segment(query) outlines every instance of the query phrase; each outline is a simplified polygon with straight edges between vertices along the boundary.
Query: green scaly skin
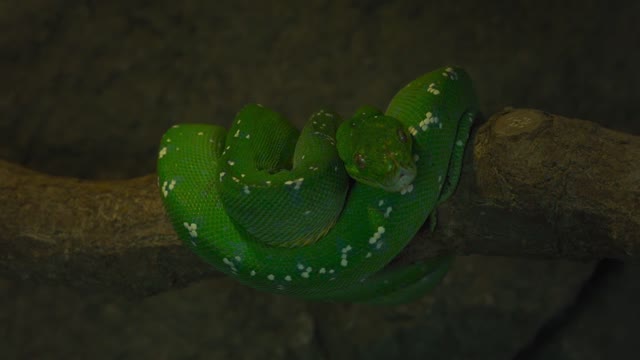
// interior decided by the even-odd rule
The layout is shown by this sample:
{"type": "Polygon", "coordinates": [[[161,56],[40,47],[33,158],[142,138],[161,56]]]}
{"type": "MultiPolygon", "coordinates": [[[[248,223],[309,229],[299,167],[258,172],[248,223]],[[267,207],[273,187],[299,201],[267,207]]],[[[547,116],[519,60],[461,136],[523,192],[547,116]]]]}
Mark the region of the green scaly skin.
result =
{"type": "Polygon", "coordinates": [[[238,113],[229,132],[218,126],[199,124],[180,124],[169,129],[162,138],[158,162],[158,181],[166,209],[178,235],[192,250],[219,270],[254,288],[308,299],[392,304],[412,301],[439,283],[449,268],[452,257],[441,257],[405,266],[385,267],[410,241],[439,203],[447,199],[455,189],[461,169],[463,153],[478,107],[470,77],[460,68],[445,67],[423,75],[399,91],[391,101],[385,114],[371,107],[362,107],[348,120],[342,122],[337,114],[322,110],[314,114],[300,134],[280,115],[259,105],[248,105],[238,113]]]}

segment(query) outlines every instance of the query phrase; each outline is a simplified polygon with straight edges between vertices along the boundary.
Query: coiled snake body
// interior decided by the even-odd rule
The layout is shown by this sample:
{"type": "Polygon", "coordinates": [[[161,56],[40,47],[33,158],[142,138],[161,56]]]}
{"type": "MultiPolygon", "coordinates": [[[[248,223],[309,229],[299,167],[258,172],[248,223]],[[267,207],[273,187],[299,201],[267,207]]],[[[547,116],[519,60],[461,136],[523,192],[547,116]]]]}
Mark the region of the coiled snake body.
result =
{"type": "Polygon", "coordinates": [[[175,229],[186,245],[219,270],[254,288],[311,299],[379,303],[398,303],[413,300],[438,283],[447,271],[452,257],[441,257],[405,266],[385,267],[409,242],[439,203],[447,199],[455,189],[469,132],[477,111],[477,103],[470,77],[460,68],[446,67],[426,74],[408,84],[393,97],[385,113],[370,107],[363,107],[344,122],[333,112],[321,110],[313,115],[300,133],[279,114],[259,105],[248,105],[239,112],[229,130],[214,125],[182,124],[173,126],[162,137],[158,159],[158,180],[164,204],[175,229]]]}

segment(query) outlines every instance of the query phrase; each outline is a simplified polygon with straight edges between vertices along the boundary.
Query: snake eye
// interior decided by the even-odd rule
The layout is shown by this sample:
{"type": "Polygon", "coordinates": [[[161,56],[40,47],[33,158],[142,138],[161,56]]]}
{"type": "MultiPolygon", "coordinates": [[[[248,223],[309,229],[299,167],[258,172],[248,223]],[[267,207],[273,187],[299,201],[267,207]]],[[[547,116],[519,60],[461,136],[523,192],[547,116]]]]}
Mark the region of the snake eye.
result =
{"type": "Polygon", "coordinates": [[[397,133],[399,141],[403,143],[406,143],[408,138],[407,137],[407,136],[403,129],[399,128],[398,127],[397,133]]]}
{"type": "Polygon", "coordinates": [[[354,156],[354,161],[357,167],[361,169],[364,169],[366,166],[366,161],[364,156],[360,153],[356,153],[354,156]]]}

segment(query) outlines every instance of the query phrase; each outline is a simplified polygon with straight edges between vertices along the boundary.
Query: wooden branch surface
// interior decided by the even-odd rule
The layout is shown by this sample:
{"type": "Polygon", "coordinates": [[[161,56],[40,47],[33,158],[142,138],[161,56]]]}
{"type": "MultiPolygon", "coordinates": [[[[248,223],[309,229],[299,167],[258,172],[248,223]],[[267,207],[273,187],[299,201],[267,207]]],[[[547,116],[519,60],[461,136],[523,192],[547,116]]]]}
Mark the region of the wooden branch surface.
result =
{"type": "MultiPolygon", "coordinates": [[[[609,130],[587,121],[570,119],[536,110],[516,109],[496,114],[477,130],[468,151],[461,183],[452,199],[439,207],[437,228],[434,234],[424,228],[395,262],[405,263],[444,253],[575,259],[632,258],[640,255],[640,137],[609,130]]],[[[162,206],[155,174],[123,181],[91,181],[45,175],[0,160],[0,270],[14,278],[51,280],[84,288],[110,288],[126,294],[141,295],[152,294],[218,274],[213,269],[183,247],[173,231],[162,206]]]]}

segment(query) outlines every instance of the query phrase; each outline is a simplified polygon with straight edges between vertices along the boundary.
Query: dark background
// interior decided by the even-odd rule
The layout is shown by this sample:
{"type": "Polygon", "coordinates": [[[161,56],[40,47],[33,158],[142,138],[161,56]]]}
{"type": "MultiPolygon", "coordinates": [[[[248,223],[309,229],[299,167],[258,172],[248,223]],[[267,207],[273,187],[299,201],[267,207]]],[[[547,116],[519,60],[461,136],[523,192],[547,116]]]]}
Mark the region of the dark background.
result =
{"type": "MultiPolygon", "coordinates": [[[[442,65],[455,64],[465,67],[475,80],[483,111],[489,115],[508,106],[537,108],[562,115],[595,121],[609,128],[638,134],[640,39],[640,2],[556,1],[515,2],[427,1],[121,1],[3,0],[0,9],[0,157],[47,173],[95,179],[134,177],[154,172],[158,140],[168,125],[181,122],[208,122],[228,125],[237,109],[249,102],[259,102],[287,114],[299,127],[313,111],[326,105],[346,115],[365,102],[382,108],[399,87],[421,74],[442,65]]],[[[0,358],[194,359],[204,358],[319,359],[365,358],[476,359],[635,359],[640,317],[640,265],[629,263],[584,263],[472,256],[460,258],[442,286],[416,304],[391,308],[312,303],[256,292],[222,277],[144,299],[126,299],[111,293],[95,293],[59,285],[0,279],[0,358]]]]}

